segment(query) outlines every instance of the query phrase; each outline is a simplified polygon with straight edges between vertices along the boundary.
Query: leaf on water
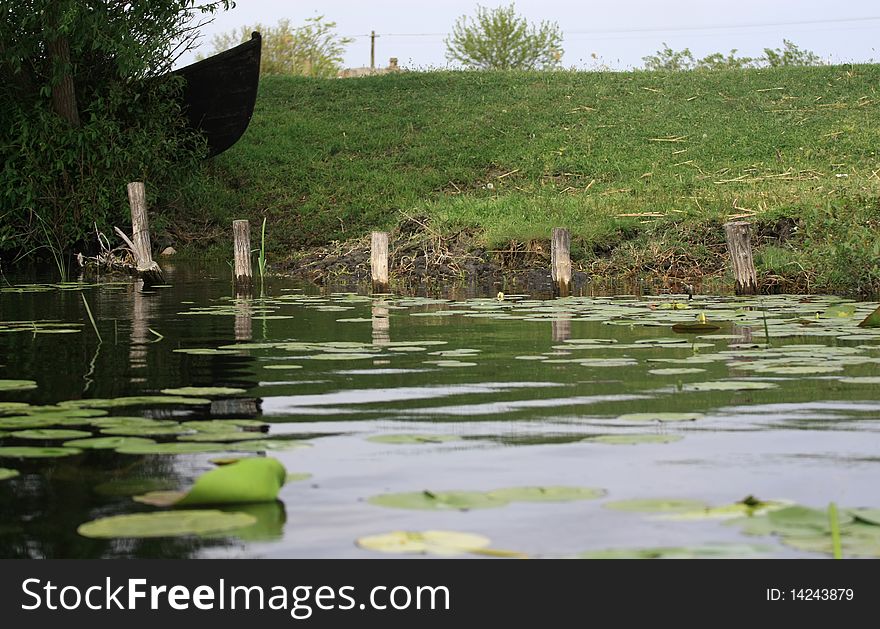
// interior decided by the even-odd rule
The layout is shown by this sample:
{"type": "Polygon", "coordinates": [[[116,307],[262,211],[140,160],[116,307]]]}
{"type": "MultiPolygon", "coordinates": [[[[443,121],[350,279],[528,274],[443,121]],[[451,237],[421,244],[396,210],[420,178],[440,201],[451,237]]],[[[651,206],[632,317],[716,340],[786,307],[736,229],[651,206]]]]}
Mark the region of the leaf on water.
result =
{"type": "Polygon", "coordinates": [[[274,370],[288,370],[301,369],[303,365],[289,363],[291,364],[284,363],[286,364],[271,364],[263,365],[263,369],[274,370]]]}
{"type": "Polygon", "coordinates": [[[28,430],[23,430],[10,433],[12,437],[24,439],[38,440],[80,439],[78,438],[91,437],[92,433],[85,431],[57,429],[32,429],[28,430]]]}
{"type": "Polygon", "coordinates": [[[847,512],[858,521],[873,525],[880,526],[880,509],[852,509],[847,512]]]}
{"type": "Polygon", "coordinates": [[[112,516],[99,519],[80,525],[77,530],[80,535],[90,538],[138,538],[171,537],[187,535],[199,535],[233,531],[256,523],[258,518],[242,513],[229,513],[217,510],[185,510],[112,516]]]}
{"type": "Polygon", "coordinates": [[[586,487],[558,486],[533,486],[531,487],[513,487],[494,490],[487,492],[488,496],[511,502],[562,502],[597,499],[607,494],[605,489],[586,487]]]}
{"type": "Polygon", "coordinates": [[[500,498],[491,496],[484,492],[468,491],[455,491],[433,492],[427,491],[385,494],[369,497],[368,502],[374,505],[393,508],[404,509],[433,510],[459,510],[463,511],[475,509],[504,507],[509,502],[500,498]]]}
{"type": "Polygon", "coordinates": [[[0,447],[0,458],[56,458],[77,455],[83,451],[75,448],[61,447],[0,447]]]}
{"type": "Polygon", "coordinates": [[[838,382],[849,384],[880,384],[880,376],[863,376],[861,377],[842,377],[837,379],[838,382]]]}
{"type": "Polygon", "coordinates": [[[648,373],[655,375],[684,375],[688,374],[701,373],[706,371],[705,369],[697,368],[662,368],[660,369],[654,369],[648,370],[648,373]]]}
{"type": "Polygon", "coordinates": [[[485,548],[490,542],[489,538],[477,534],[437,530],[430,530],[421,532],[405,531],[394,531],[385,534],[361,537],[356,542],[359,547],[380,552],[399,554],[425,554],[445,556],[451,556],[466,553],[485,548]]]}
{"type": "Polygon", "coordinates": [[[634,445],[651,443],[654,444],[661,444],[672,443],[683,439],[681,435],[662,434],[610,434],[588,437],[583,439],[583,441],[595,442],[613,445],[634,445]]]}
{"type": "Polygon", "coordinates": [[[863,320],[858,324],[858,327],[865,328],[880,328],[880,306],[872,312],[863,320]]]}
{"type": "Polygon", "coordinates": [[[312,473],[288,473],[285,478],[285,484],[288,483],[303,481],[312,478],[312,473]]]}
{"type": "Polygon", "coordinates": [[[115,449],[131,445],[138,445],[155,444],[154,440],[145,438],[117,436],[115,437],[99,437],[79,439],[65,442],[62,446],[84,449],[115,449]]]}
{"type": "Polygon", "coordinates": [[[666,513],[689,512],[697,510],[702,510],[710,508],[707,504],[698,500],[669,498],[661,498],[657,499],[637,499],[608,502],[603,505],[606,508],[614,510],[625,511],[653,513],[666,513]]]}
{"type": "Polygon", "coordinates": [[[237,431],[231,430],[227,432],[209,431],[180,435],[177,437],[179,441],[204,442],[232,442],[243,441],[260,440],[265,438],[265,434],[261,432],[255,432],[237,431]]]}
{"type": "Polygon", "coordinates": [[[145,437],[158,436],[175,436],[185,434],[190,431],[180,425],[170,426],[155,426],[141,425],[127,426],[124,425],[119,427],[114,427],[101,429],[101,433],[106,435],[123,436],[141,436],[145,437]]]}
{"type": "Polygon", "coordinates": [[[177,442],[173,443],[162,443],[135,445],[128,445],[117,448],[116,452],[121,454],[144,455],[166,455],[187,454],[204,453],[225,452],[230,449],[229,444],[215,443],[186,443],[177,442]]]}
{"type": "Polygon", "coordinates": [[[169,507],[175,505],[184,497],[186,492],[177,490],[157,490],[138,495],[133,495],[132,499],[136,502],[158,507],[169,507]]]}
{"type": "Polygon", "coordinates": [[[713,381],[684,384],[683,389],[687,391],[728,391],[759,390],[777,388],[777,384],[768,382],[746,381],[726,380],[728,381],[713,381]]]}
{"type": "Polygon", "coordinates": [[[661,547],[630,549],[609,549],[590,551],[578,554],[577,558],[588,559],[699,559],[722,558],[751,558],[760,556],[772,551],[774,549],[768,546],[737,544],[713,544],[709,545],[688,547],[661,547]]]}
{"type": "Polygon", "coordinates": [[[0,467],[0,481],[7,480],[19,476],[19,471],[14,469],[0,467]]]}
{"type": "Polygon", "coordinates": [[[287,473],[283,465],[275,458],[252,457],[243,459],[237,462],[210,470],[198,478],[193,486],[177,504],[186,505],[221,504],[263,502],[275,500],[280,489],[285,482],[287,473]]]}
{"type": "Polygon", "coordinates": [[[94,487],[94,491],[100,495],[112,497],[131,496],[142,493],[160,490],[167,490],[173,485],[172,481],[164,479],[146,478],[119,478],[102,483],[94,487]]]}
{"type": "Polygon", "coordinates": [[[37,388],[37,383],[32,380],[10,379],[0,379],[0,391],[18,391],[29,390],[37,388]]]}
{"type": "Polygon", "coordinates": [[[226,449],[242,452],[251,452],[274,451],[291,450],[300,448],[311,447],[310,443],[303,441],[291,439],[262,439],[258,440],[229,443],[226,445],[226,449]]]}
{"type": "Polygon", "coordinates": [[[453,435],[427,434],[389,434],[385,435],[376,435],[367,438],[367,441],[378,443],[393,444],[411,444],[440,443],[460,440],[460,437],[453,435]]]}
{"type": "Polygon", "coordinates": [[[227,387],[180,387],[174,388],[161,389],[161,393],[168,395],[174,395],[192,397],[225,396],[246,393],[246,389],[227,387]]]}
{"type": "Polygon", "coordinates": [[[674,520],[698,520],[729,519],[743,517],[757,517],[773,511],[783,509],[793,505],[792,501],[763,501],[746,499],[732,504],[715,507],[703,508],[667,516],[661,519],[674,520]]]}
{"type": "Polygon", "coordinates": [[[706,417],[701,413],[686,413],[664,412],[656,412],[652,413],[631,413],[618,416],[616,420],[623,421],[648,421],[671,422],[694,421],[706,417]]]}

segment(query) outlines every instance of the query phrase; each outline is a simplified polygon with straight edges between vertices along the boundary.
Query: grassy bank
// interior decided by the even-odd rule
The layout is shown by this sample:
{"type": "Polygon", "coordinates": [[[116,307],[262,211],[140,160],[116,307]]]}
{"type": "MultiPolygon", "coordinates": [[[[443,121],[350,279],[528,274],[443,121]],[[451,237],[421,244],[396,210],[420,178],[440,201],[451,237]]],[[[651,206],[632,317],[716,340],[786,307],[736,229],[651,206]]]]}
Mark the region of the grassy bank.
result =
{"type": "Polygon", "coordinates": [[[164,217],[169,232],[203,235],[202,244],[221,234],[233,218],[267,219],[271,261],[298,249],[361,237],[371,229],[416,226],[442,247],[446,239],[467,245],[486,261],[516,264],[544,256],[551,227],[564,225],[572,230],[574,262],[594,275],[689,279],[722,273],[724,258],[722,222],[740,215],[756,223],[758,270],[768,283],[785,289],[867,294],[880,288],[880,161],[874,151],[880,146],[880,65],[683,73],[408,73],[350,80],[320,80],[272,77],[263,78],[253,122],[241,142],[209,165],[205,191],[188,211],[164,217]]]}

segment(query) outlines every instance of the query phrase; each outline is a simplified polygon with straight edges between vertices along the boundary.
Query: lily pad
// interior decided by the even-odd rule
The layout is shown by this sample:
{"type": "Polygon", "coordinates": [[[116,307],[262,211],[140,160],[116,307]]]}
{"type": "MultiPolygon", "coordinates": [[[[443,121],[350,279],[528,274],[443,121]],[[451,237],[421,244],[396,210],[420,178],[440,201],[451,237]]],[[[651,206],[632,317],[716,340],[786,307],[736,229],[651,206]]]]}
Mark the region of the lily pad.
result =
{"type": "Polygon", "coordinates": [[[161,436],[175,436],[185,434],[191,431],[179,425],[164,425],[160,426],[144,425],[134,425],[128,426],[121,426],[101,429],[101,433],[106,435],[135,437],[140,436],[144,437],[161,436]]]}
{"type": "Polygon", "coordinates": [[[451,556],[471,552],[475,550],[484,548],[490,544],[489,538],[477,534],[437,530],[429,530],[420,532],[406,531],[395,531],[385,534],[361,537],[356,542],[359,547],[380,552],[399,554],[424,554],[446,556],[451,556]]]}
{"type": "Polygon", "coordinates": [[[261,432],[231,431],[225,432],[218,432],[214,431],[198,432],[193,434],[179,435],[178,441],[206,442],[230,442],[256,440],[260,440],[265,438],[265,434],[261,432]]]}
{"type": "Polygon", "coordinates": [[[386,435],[376,435],[367,438],[367,441],[379,443],[394,444],[412,444],[435,443],[440,443],[460,440],[460,437],[453,435],[425,434],[388,434],[386,435]]]}
{"type": "Polygon", "coordinates": [[[587,559],[690,559],[733,558],[748,558],[761,556],[773,550],[772,547],[766,546],[738,544],[714,544],[710,545],[687,547],[662,547],[631,549],[608,549],[584,552],[577,555],[578,558],[587,559]]]}
{"type": "Polygon", "coordinates": [[[82,450],[66,447],[0,447],[0,458],[57,458],[76,455],[82,453],[82,450]]]}
{"type": "Polygon", "coordinates": [[[215,510],[182,510],[151,513],[144,513],[113,516],[99,519],[80,525],[77,530],[80,535],[90,538],[137,538],[170,537],[189,535],[200,535],[232,531],[256,523],[257,519],[250,515],[242,513],[231,513],[215,510]]]}
{"type": "Polygon", "coordinates": [[[858,325],[858,327],[865,328],[880,328],[880,307],[879,307],[871,313],[862,321],[858,325]]]}
{"type": "Polygon", "coordinates": [[[229,445],[220,443],[187,443],[176,442],[172,443],[159,443],[149,444],[127,445],[117,448],[116,452],[122,454],[145,455],[155,454],[156,455],[168,455],[224,452],[229,449],[229,445]]]}
{"type": "Polygon", "coordinates": [[[19,471],[14,469],[0,467],[0,481],[7,480],[19,476],[19,471]]]}
{"type": "Polygon", "coordinates": [[[777,388],[777,384],[768,382],[727,380],[725,381],[712,381],[684,384],[683,389],[689,391],[730,391],[759,390],[777,388]]]}
{"type": "Polygon", "coordinates": [[[174,490],[155,490],[138,495],[133,495],[132,499],[136,502],[158,507],[169,507],[173,506],[181,500],[186,495],[186,491],[174,490]]]}
{"type": "Polygon", "coordinates": [[[880,384],[880,376],[863,376],[861,377],[842,377],[837,379],[838,382],[849,384],[880,384]]]}
{"type": "Polygon", "coordinates": [[[112,437],[98,437],[78,439],[72,441],[68,441],[63,444],[66,447],[70,447],[84,449],[115,449],[127,446],[154,444],[155,440],[137,437],[114,436],[112,437]]]}
{"type": "Polygon", "coordinates": [[[37,383],[32,380],[1,379],[0,379],[0,391],[18,391],[29,390],[37,388],[37,383]]]}
{"type": "Polygon", "coordinates": [[[701,373],[706,371],[705,369],[697,368],[663,368],[659,369],[652,369],[647,372],[654,375],[684,375],[688,374],[701,373]]]}
{"type": "Polygon", "coordinates": [[[177,396],[186,396],[199,397],[237,395],[235,394],[247,393],[246,389],[227,387],[181,387],[177,388],[161,389],[162,394],[177,396]]]}
{"type": "Polygon", "coordinates": [[[488,496],[511,502],[563,502],[594,499],[602,497],[607,493],[604,489],[585,487],[557,486],[534,486],[532,487],[513,487],[499,489],[487,492],[488,496]]]}
{"type": "Polygon", "coordinates": [[[288,473],[285,478],[285,484],[287,483],[303,481],[312,478],[312,473],[288,473]]]}
{"type": "Polygon", "coordinates": [[[701,509],[708,509],[709,505],[701,501],[689,499],[662,498],[658,499],[637,499],[608,502],[603,505],[606,508],[613,510],[652,513],[668,513],[689,512],[701,509]]]}
{"type": "Polygon", "coordinates": [[[685,413],[663,412],[656,412],[652,413],[635,413],[625,414],[617,417],[617,420],[627,422],[633,421],[637,422],[644,421],[674,422],[693,421],[701,419],[705,416],[701,413],[685,413]]]}
{"type": "Polygon", "coordinates": [[[76,439],[90,437],[92,433],[85,431],[57,429],[31,429],[12,432],[11,436],[17,438],[35,440],[45,440],[76,439]]]}
{"type": "Polygon", "coordinates": [[[634,445],[650,443],[657,444],[664,444],[679,441],[684,437],[679,435],[663,434],[610,434],[590,437],[585,438],[584,441],[596,442],[613,445],[634,445]]]}
{"type": "Polygon", "coordinates": [[[374,505],[393,508],[404,509],[433,510],[459,510],[463,511],[486,508],[497,508],[507,505],[508,501],[483,492],[467,491],[456,491],[434,492],[426,490],[419,492],[384,494],[369,498],[368,502],[374,505]]]}
{"type": "Polygon", "coordinates": [[[230,443],[226,444],[226,449],[242,452],[250,452],[273,451],[291,450],[300,448],[311,447],[310,443],[303,441],[291,439],[262,439],[258,440],[230,443]]]}
{"type": "Polygon", "coordinates": [[[853,516],[858,521],[873,525],[880,526],[880,509],[854,509],[849,511],[849,514],[853,516]]]}

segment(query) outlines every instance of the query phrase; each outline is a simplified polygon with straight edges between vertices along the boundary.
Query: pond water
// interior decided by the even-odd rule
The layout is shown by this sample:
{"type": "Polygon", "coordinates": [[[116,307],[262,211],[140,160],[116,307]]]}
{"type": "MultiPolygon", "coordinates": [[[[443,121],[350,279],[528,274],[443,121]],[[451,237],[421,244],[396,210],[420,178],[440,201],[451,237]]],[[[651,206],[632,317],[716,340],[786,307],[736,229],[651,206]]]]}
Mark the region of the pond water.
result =
{"type": "MultiPolygon", "coordinates": [[[[263,298],[233,299],[228,270],[177,263],[168,269],[169,286],[143,291],[135,283],[53,284],[50,275],[7,274],[0,294],[0,479],[0,547],[1,557],[377,557],[389,544],[362,539],[397,531],[449,531],[481,535],[477,556],[830,556],[833,544],[826,508],[836,502],[844,556],[880,556],[880,330],[856,325],[878,306],[831,297],[583,296],[547,300],[525,295],[433,298],[325,292],[272,279],[263,298]],[[244,528],[173,537],[85,536],[77,530],[84,523],[123,514],[147,514],[170,510],[131,499],[150,490],[185,489],[223,457],[277,458],[291,475],[274,501],[203,508],[252,515],[244,528]],[[718,328],[678,333],[672,325],[701,323],[718,328]],[[153,444],[179,444],[196,451],[169,453],[153,444]],[[77,440],[113,436],[99,448],[77,440]]],[[[419,550],[424,539],[410,535],[398,548],[419,550]]],[[[432,549],[444,553],[471,550],[451,542],[432,549]]]]}

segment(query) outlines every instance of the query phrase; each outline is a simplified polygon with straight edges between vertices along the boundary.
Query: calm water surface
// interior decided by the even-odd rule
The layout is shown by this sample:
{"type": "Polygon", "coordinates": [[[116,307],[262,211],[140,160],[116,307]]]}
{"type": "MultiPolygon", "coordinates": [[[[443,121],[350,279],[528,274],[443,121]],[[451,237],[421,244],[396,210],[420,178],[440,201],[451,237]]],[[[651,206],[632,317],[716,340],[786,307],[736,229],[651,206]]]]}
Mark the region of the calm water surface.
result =
{"type": "MultiPolygon", "coordinates": [[[[7,274],[0,297],[0,379],[33,379],[37,389],[0,391],[0,401],[47,405],[71,400],[159,394],[165,388],[223,386],[247,391],[199,405],[147,404],[107,409],[109,414],[178,420],[256,418],[268,422],[267,438],[306,440],[312,447],[269,451],[292,473],[310,473],[311,479],[285,484],[276,503],[247,507],[260,525],[240,536],[97,540],[77,535],[78,525],[105,515],[154,511],[118,489],[124,482],[154,479],[157,486],[185,488],[211,465],[217,453],[143,456],[97,450],[59,459],[0,459],[0,467],[18,469],[20,476],[0,483],[0,557],[376,557],[356,546],[356,538],[397,530],[445,529],[483,534],[497,547],[540,556],[566,556],[593,549],[762,543],[771,557],[815,556],[782,545],[773,537],[755,538],[717,521],[670,521],[604,507],[611,501],[653,498],[696,499],[715,506],[733,503],[749,495],[823,508],[830,502],[853,507],[880,507],[880,379],[880,336],[855,325],[878,304],[847,304],[835,298],[741,300],[699,297],[690,303],[673,297],[536,299],[529,296],[435,299],[331,293],[272,280],[263,298],[233,300],[227,269],[178,264],[168,271],[170,287],[144,292],[131,283],[26,287],[26,282],[53,282],[52,275],[7,274]],[[512,503],[502,508],[464,511],[422,511],[387,508],[366,502],[372,496],[392,492],[499,489],[504,487],[561,485],[603,488],[605,498],[573,502],[512,503]],[[691,391],[694,382],[769,382],[773,389],[691,391]],[[673,333],[673,323],[695,321],[700,312],[721,328],[701,335],[673,333]],[[644,412],[701,413],[695,421],[658,422],[617,417],[644,412]],[[382,443],[369,438],[400,433],[456,437],[437,443],[382,443]],[[616,445],[596,438],[611,435],[654,435],[655,442],[616,445]],[[82,303],[86,296],[103,340],[99,344],[82,303]]],[[[0,446],[61,445],[60,441],[24,441],[0,427],[0,446]]],[[[98,434],[98,426],[75,428],[98,434]]]]}

